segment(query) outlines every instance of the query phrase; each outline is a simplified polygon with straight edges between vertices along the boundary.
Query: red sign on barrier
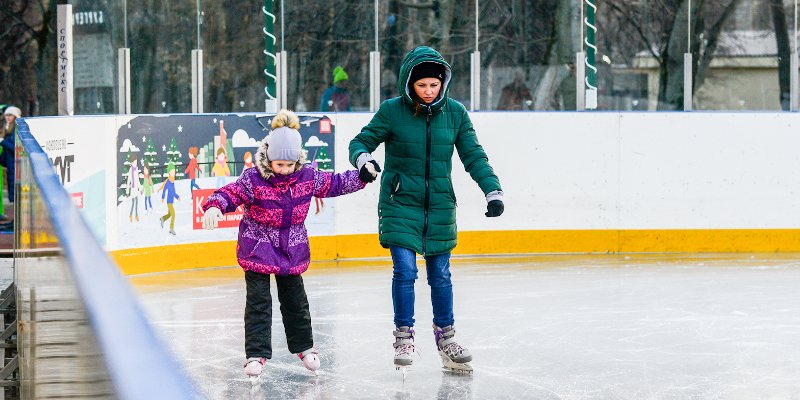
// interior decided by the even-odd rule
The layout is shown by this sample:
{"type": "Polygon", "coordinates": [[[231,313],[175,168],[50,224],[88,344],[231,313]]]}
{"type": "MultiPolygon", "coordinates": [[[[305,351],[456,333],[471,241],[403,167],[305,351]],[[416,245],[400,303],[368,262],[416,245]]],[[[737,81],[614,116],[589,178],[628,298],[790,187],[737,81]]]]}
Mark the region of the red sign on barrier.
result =
{"type": "MultiPolygon", "coordinates": [[[[194,196],[193,205],[193,229],[196,230],[202,229],[202,218],[204,213],[202,207],[208,197],[214,193],[216,189],[199,189],[192,192],[194,196]]],[[[223,220],[219,221],[218,228],[225,228],[238,227],[244,215],[244,210],[242,206],[239,206],[233,213],[224,214],[223,220]]]]}
{"type": "Polygon", "coordinates": [[[82,192],[78,192],[76,193],[70,193],[71,197],[77,208],[84,208],[84,193],[82,192]]]}
{"type": "Polygon", "coordinates": [[[319,120],[319,132],[321,133],[328,134],[332,133],[332,125],[331,120],[325,117],[319,120]]]}

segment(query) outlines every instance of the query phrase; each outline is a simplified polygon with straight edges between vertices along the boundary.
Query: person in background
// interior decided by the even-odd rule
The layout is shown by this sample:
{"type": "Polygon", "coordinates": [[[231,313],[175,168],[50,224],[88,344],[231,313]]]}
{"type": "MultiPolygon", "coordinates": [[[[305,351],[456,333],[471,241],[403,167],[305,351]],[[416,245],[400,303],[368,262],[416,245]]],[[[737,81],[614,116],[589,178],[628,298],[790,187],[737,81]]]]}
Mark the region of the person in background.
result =
{"type": "Polygon", "coordinates": [[[350,111],[349,94],[347,87],[349,79],[348,75],[341,66],[336,66],[333,71],[333,86],[329,87],[324,93],[321,100],[320,111],[330,111],[337,112],[350,111]]]}
{"type": "Polygon", "coordinates": [[[502,88],[499,101],[497,107],[498,110],[532,110],[531,106],[533,102],[533,97],[526,85],[521,74],[515,74],[513,81],[502,88]]]}
{"type": "Polygon", "coordinates": [[[8,199],[10,203],[14,202],[15,166],[15,135],[17,127],[16,120],[22,116],[21,111],[18,107],[12,106],[8,106],[4,112],[5,125],[3,129],[3,138],[0,144],[2,148],[2,154],[0,154],[0,164],[7,169],[6,180],[8,191],[8,199]]]}

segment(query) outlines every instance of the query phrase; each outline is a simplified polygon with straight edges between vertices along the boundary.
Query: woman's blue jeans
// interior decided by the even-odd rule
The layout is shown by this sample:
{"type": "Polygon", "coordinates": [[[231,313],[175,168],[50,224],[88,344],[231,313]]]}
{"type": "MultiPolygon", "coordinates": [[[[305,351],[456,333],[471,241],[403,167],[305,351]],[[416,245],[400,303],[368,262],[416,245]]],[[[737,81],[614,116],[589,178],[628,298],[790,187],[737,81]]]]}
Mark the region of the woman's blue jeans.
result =
{"type": "MultiPolygon", "coordinates": [[[[416,253],[411,250],[397,246],[390,246],[393,263],[392,294],[394,309],[394,322],[397,327],[404,326],[414,326],[414,305],[415,301],[414,284],[417,278],[416,253]]],[[[440,327],[453,325],[454,321],[453,312],[453,295],[449,260],[450,252],[441,254],[425,256],[428,283],[431,289],[431,300],[433,311],[433,323],[440,327]]]]}

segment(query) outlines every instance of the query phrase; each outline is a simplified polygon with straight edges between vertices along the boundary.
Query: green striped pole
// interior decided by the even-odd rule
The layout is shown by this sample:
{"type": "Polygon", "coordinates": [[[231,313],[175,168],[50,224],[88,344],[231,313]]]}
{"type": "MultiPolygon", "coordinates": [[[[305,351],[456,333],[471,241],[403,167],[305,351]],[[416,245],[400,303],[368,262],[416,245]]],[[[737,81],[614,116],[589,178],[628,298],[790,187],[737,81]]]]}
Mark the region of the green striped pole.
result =
{"type": "Polygon", "coordinates": [[[596,75],[597,71],[595,59],[597,49],[596,44],[596,33],[597,29],[595,23],[595,16],[597,8],[594,4],[595,0],[585,0],[585,16],[584,23],[586,26],[586,35],[585,39],[586,51],[586,75],[585,79],[587,90],[587,96],[586,109],[597,109],[597,96],[596,75]]]}
{"type": "Polygon", "coordinates": [[[262,10],[265,19],[263,32],[265,36],[265,67],[263,71],[266,78],[266,84],[264,89],[266,96],[267,111],[276,111],[268,108],[271,101],[273,104],[277,101],[276,90],[276,65],[275,46],[276,38],[274,34],[274,23],[276,18],[274,14],[274,0],[265,0],[262,10]]]}

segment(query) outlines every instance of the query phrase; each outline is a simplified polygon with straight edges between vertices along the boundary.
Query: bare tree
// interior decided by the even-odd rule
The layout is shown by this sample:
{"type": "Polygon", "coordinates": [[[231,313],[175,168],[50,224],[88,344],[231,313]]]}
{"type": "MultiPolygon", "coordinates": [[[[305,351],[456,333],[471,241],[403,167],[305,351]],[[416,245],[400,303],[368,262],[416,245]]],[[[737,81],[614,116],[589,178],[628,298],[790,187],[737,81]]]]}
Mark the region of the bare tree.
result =
{"type": "Polygon", "coordinates": [[[779,93],[779,101],[783,110],[789,110],[790,102],[790,60],[791,56],[784,4],[782,0],[769,0],[769,6],[776,40],[778,61],[779,93]]]}
{"type": "MultiPolygon", "coordinates": [[[[683,101],[683,54],[688,51],[687,46],[689,15],[687,0],[667,0],[656,2],[643,2],[632,4],[618,0],[611,0],[606,3],[612,11],[608,14],[610,29],[616,29],[628,36],[638,39],[638,46],[651,55],[659,63],[659,78],[658,109],[667,110],[681,108],[683,101]]],[[[693,56],[693,90],[699,88],[703,83],[715,53],[722,28],[732,15],[741,0],[696,0],[692,1],[691,21],[692,25],[690,43],[693,56]],[[709,21],[707,16],[717,15],[709,21]]]]}

